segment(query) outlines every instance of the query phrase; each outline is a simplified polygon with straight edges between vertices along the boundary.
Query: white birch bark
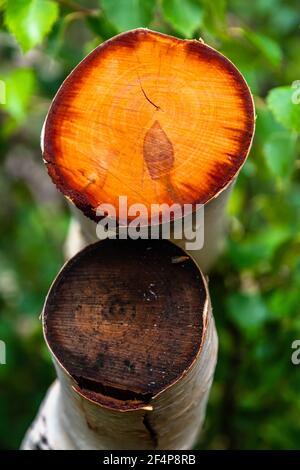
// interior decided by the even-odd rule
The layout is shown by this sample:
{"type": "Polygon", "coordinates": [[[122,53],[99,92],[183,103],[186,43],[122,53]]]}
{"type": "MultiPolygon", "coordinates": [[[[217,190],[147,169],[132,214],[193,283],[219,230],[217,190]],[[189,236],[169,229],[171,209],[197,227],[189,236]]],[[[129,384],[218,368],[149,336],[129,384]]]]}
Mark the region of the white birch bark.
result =
{"type": "Polygon", "coordinates": [[[54,360],[58,378],[49,391],[43,403],[33,424],[27,433],[22,444],[22,449],[27,450],[44,449],[67,450],[81,449],[85,450],[148,449],[184,450],[192,448],[197,439],[204,420],[207,401],[213,378],[217,357],[217,346],[218,342],[209,299],[203,314],[203,328],[201,346],[193,364],[176,382],[155,396],[149,404],[139,409],[125,412],[105,408],[88,400],[74,390],[75,384],[73,380],[61,366],[54,360]]]}
{"type": "MultiPolygon", "coordinates": [[[[172,235],[173,229],[171,224],[171,233],[170,240],[188,252],[203,272],[208,272],[211,268],[222,250],[226,225],[226,219],[225,214],[227,202],[231,192],[234,182],[233,182],[216,197],[204,205],[204,219],[199,218],[200,223],[196,226],[194,220],[192,222],[192,230],[201,238],[200,234],[204,234],[204,243],[202,249],[192,250],[186,249],[186,244],[191,241],[182,236],[180,239],[175,239],[172,235]]],[[[98,241],[96,230],[97,223],[86,217],[74,204],[70,204],[71,211],[73,216],[69,231],[65,245],[65,255],[67,259],[72,257],[85,246],[98,241]]],[[[109,232],[112,235],[116,232],[109,232]]],[[[191,218],[189,223],[191,224],[191,218]]]]}

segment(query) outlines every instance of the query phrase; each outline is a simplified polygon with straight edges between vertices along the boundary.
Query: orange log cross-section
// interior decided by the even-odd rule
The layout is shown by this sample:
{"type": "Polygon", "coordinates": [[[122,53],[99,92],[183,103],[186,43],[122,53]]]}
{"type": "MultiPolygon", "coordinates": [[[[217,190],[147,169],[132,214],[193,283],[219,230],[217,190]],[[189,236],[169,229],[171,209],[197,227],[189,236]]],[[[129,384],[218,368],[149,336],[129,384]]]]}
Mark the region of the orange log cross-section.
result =
{"type": "Polygon", "coordinates": [[[128,204],[141,203],[145,204],[150,215],[151,204],[173,203],[186,204],[206,203],[215,197],[230,184],[245,160],[249,150],[254,130],[254,111],[252,97],[245,80],[233,64],[217,51],[197,40],[183,40],[144,29],[138,29],[117,36],[98,47],[79,64],[63,84],[55,98],[46,120],[42,139],[43,155],[48,171],[58,188],[88,216],[96,221],[96,207],[102,203],[109,203],[118,208],[119,195],[127,195],[128,204]]]}

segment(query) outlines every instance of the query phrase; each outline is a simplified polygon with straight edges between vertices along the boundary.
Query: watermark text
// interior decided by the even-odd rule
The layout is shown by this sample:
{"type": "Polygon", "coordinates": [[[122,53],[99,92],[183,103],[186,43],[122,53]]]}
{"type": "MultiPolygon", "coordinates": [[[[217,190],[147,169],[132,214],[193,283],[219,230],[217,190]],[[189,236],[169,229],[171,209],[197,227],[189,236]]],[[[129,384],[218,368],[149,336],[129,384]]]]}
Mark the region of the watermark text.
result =
{"type": "Polygon", "coordinates": [[[6,364],[6,345],[4,341],[0,340],[0,365],[2,365],[6,364]]]}
{"type": "Polygon", "coordinates": [[[6,85],[4,81],[0,80],[0,104],[6,104],[6,85]]]}
{"type": "Polygon", "coordinates": [[[176,203],[169,205],[165,203],[159,204],[151,204],[150,211],[148,207],[141,203],[136,203],[128,206],[127,196],[119,196],[118,207],[107,203],[100,204],[97,209],[96,214],[100,219],[97,224],[96,231],[97,236],[101,241],[107,238],[130,239],[157,239],[161,238],[165,239],[182,240],[184,243],[184,248],[189,251],[202,249],[204,242],[204,205],[200,204],[185,204],[181,205],[176,203]]]}

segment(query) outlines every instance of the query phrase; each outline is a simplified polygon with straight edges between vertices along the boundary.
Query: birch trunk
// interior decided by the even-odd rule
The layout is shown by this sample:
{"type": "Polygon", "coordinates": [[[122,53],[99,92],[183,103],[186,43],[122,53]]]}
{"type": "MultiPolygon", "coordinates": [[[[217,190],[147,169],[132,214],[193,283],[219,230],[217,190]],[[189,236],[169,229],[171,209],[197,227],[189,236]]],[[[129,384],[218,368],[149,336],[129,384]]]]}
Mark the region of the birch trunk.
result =
{"type": "Polygon", "coordinates": [[[50,390],[22,444],[23,449],[177,449],[191,449],[195,443],[204,420],[206,405],[217,359],[217,338],[206,281],[194,263],[177,247],[166,241],[148,242],[113,241],[109,240],[89,246],[65,265],[48,294],[43,313],[43,325],[45,338],[52,355],[57,373],[57,380],[50,390]],[[116,305],[116,296],[124,290],[123,304],[116,305]],[[112,260],[112,267],[107,267],[105,256],[119,261],[112,260]],[[133,264],[136,268],[130,280],[126,279],[133,270],[133,264]],[[104,293],[110,284],[109,295],[104,293]],[[167,284],[161,281],[162,273],[167,284]]]}
{"type": "MultiPolygon", "coordinates": [[[[179,239],[174,238],[174,224],[171,224],[170,235],[170,240],[188,253],[195,261],[203,272],[206,273],[210,270],[222,250],[226,229],[226,206],[234,183],[231,183],[223,192],[204,206],[203,217],[201,212],[198,225],[195,222],[195,216],[193,219],[189,218],[185,224],[185,228],[192,229],[195,238],[203,241],[203,247],[196,249],[187,249],[187,244],[191,242],[184,235],[179,239]]],[[[70,205],[72,216],[72,220],[65,245],[65,255],[67,259],[74,256],[79,250],[91,243],[98,241],[96,230],[97,223],[88,218],[72,204],[70,205]]],[[[110,236],[115,236],[117,232],[110,231],[110,236]]]]}

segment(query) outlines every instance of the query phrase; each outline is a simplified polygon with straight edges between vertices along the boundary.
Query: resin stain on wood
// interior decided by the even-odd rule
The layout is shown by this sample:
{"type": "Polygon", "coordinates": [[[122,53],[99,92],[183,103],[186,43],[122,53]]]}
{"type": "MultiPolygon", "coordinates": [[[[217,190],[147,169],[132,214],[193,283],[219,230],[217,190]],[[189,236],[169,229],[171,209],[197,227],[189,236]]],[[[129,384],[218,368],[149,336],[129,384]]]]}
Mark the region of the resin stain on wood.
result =
{"type": "Polygon", "coordinates": [[[158,121],[155,121],[151,128],[146,132],[144,140],[143,151],[144,158],[151,178],[155,180],[160,178],[172,170],[174,163],[174,151],[172,143],[160,125],[158,121]]]}

